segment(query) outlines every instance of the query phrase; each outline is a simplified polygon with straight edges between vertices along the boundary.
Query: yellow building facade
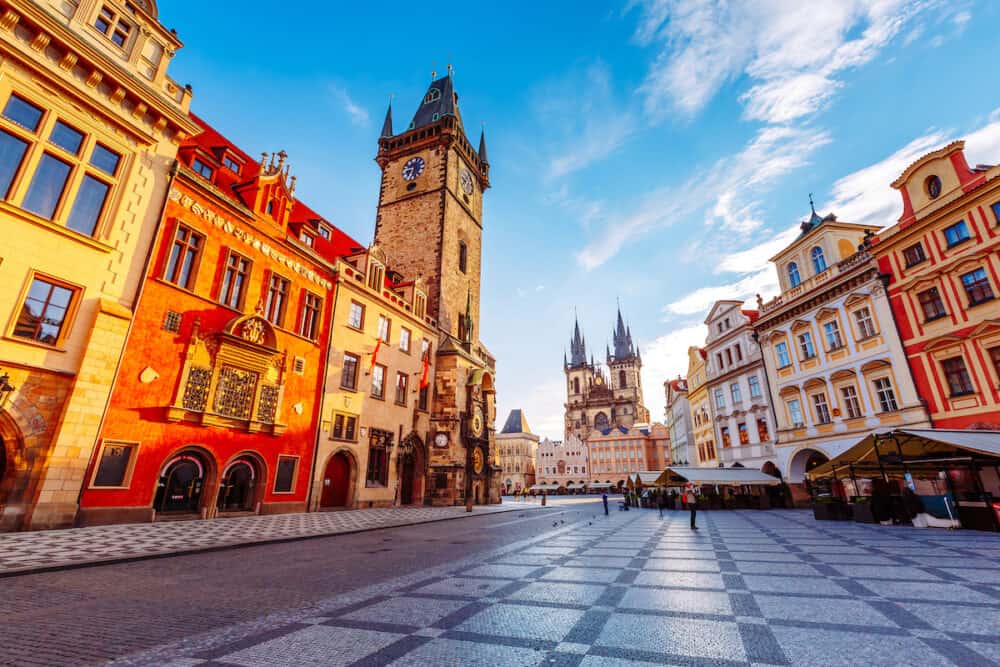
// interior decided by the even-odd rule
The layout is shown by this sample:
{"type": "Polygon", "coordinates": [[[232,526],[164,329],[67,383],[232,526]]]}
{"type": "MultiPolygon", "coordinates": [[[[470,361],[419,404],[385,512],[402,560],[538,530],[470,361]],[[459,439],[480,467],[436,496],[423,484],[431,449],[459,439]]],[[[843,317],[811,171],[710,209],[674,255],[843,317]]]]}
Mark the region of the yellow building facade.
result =
{"type": "Polygon", "coordinates": [[[689,451],[695,459],[686,463],[691,465],[704,466],[718,466],[718,458],[712,409],[707,381],[707,366],[705,349],[693,346],[688,349],[689,363],[687,375],[688,387],[688,402],[691,413],[693,444],[689,446],[689,451]]]}
{"type": "Polygon", "coordinates": [[[427,469],[432,447],[436,446],[430,420],[438,323],[427,315],[428,292],[421,282],[405,282],[390,270],[385,253],[374,245],[366,251],[340,259],[337,263],[337,286],[333,316],[331,352],[329,358],[311,500],[311,509],[389,507],[399,505],[421,505],[431,500],[427,469]]]}
{"type": "Polygon", "coordinates": [[[6,0],[0,4],[0,217],[5,231],[0,253],[0,373],[14,389],[0,407],[0,530],[65,526],[74,522],[81,485],[108,400],[110,386],[124,344],[150,246],[157,230],[178,142],[198,129],[187,115],[191,93],[167,77],[168,63],[181,44],[176,35],[159,24],[153,0],[82,0],[75,2],[6,0]]]}

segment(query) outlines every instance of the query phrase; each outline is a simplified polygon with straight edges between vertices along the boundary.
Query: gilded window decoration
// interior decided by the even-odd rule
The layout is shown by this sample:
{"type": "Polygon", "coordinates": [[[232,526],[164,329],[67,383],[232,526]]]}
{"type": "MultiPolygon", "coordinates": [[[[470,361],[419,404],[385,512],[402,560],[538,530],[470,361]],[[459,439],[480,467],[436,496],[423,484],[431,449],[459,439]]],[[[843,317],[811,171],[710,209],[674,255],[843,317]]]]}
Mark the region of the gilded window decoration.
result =
{"type": "Polygon", "coordinates": [[[261,390],[261,394],[258,409],[258,420],[265,423],[271,424],[275,423],[278,405],[279,387],[272,385],[264,385],[261,390]]]}
{"type": "Polygon", "coordinates": [[[257,382],[259,377],[257,373],[228,366],[223,366],[220,371],[218,385],[216,389],[214,410],[217,414],[243,420],[250,419],[257,382]]]}
{"type": "Polygon", "coordinates": [[[188,378],[185,388],[182,405],[187,410],[203,412],[206,408],[212,373],[211,369],[207,368],[190,368],[188,378]]]}

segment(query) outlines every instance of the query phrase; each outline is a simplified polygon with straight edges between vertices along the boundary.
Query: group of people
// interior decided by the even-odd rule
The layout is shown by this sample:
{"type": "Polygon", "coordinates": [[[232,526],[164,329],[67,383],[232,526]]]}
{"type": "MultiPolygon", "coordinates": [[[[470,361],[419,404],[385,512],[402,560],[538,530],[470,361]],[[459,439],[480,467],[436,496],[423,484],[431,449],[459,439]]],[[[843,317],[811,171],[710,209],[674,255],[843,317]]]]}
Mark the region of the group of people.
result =
{"type": "MultiPolygon", "coordinates": [[[[690,513],[690,526],[691,530],[697,530],[696,518],[698,503],[698,493],[693,485],[687,484],[679,495],[684,506],[690,513]]],[[[656,490],[653,497],[658,508],[661,518],[665,507],[676,507],[675,499],[679,496],[675,489],[668,494],[661,490],[656,490]]],[[[606,517],[609,513],[608,496],[606,491],[602,496],[603,506],[606,517]]],[[[633,495],[626,493],[625,498],[626,508],[632,503],[633,495]]]]}

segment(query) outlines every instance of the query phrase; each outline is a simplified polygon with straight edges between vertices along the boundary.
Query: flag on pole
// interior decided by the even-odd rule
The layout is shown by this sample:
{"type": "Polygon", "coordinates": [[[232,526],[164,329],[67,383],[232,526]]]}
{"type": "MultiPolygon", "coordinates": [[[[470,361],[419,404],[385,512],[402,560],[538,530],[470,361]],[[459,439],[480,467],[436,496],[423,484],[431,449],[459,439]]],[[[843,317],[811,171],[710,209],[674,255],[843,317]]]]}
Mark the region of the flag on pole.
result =
{"type": "Polygon", "coordinates": [[[422,370],[419,388],[423,389],[427,387],[429,382],[428,376],[429,372],[429,350],[424,352],[422,363],[422,370]]]}
{"type": "Polygon", "coordinates": [[[377,361],[377,356],[382,342],[381,338],[379,338],[374,349],[369,369],[369,375],[373,370],[374,366],[377,361]]]}

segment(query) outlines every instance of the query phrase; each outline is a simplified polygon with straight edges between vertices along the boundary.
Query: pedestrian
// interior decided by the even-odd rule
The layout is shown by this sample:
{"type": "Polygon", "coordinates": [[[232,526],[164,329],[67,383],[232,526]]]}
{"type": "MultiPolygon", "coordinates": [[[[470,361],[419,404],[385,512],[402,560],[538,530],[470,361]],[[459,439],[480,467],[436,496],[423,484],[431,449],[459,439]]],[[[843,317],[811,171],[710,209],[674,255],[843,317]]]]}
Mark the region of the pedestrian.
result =
{"type": "Polygon", "coordinates": [[[666,496],[662,491],[657,494],[657,502],[659,513],[659,518],[662,519],[664,507],[666,503],[666,496]]]}
{"type": "Polygon", "coordinates": [[[602,499],[604,511],[606,516],[610,515],[609,514],[608,501],[608,496],[606,491],[602,495],[602,499]]]}
{"type": "Polygon", "coordinates": [[[693,530],[697,530],[696,522],[697,502],[697,497],[695,493],[693,485],[690,485],[686,487],[684,496],[688,507],[690,510],[690,528],[693,530]]]}

